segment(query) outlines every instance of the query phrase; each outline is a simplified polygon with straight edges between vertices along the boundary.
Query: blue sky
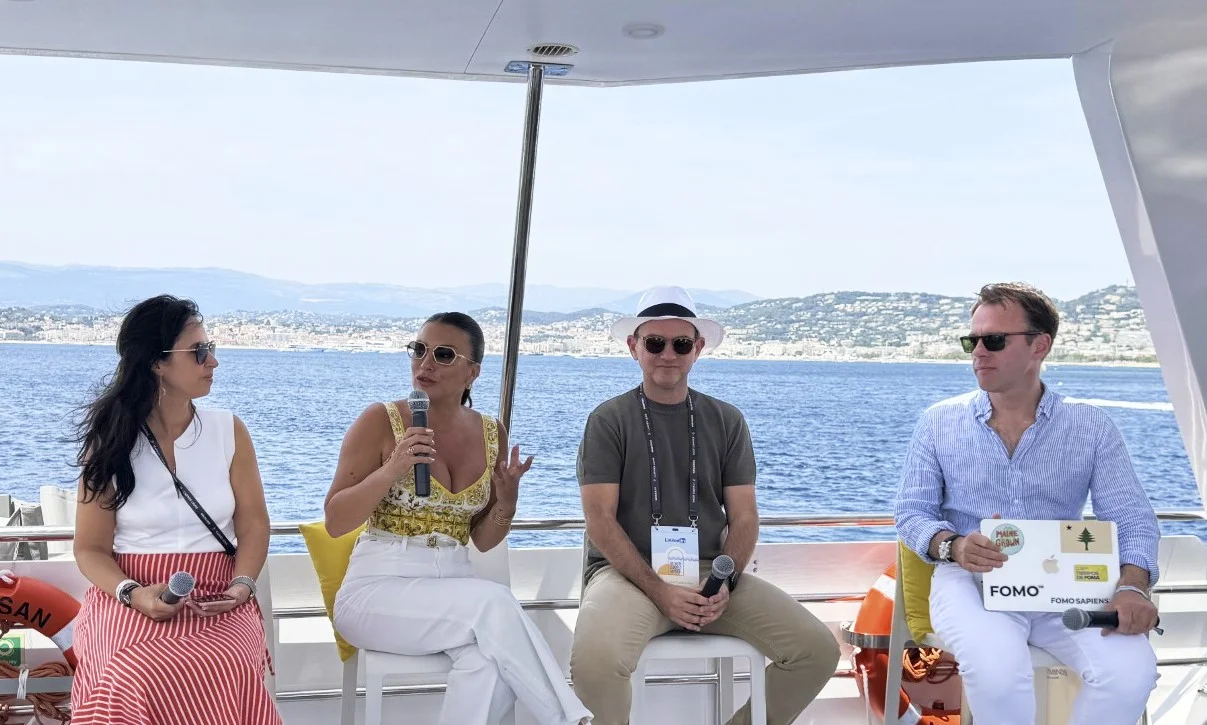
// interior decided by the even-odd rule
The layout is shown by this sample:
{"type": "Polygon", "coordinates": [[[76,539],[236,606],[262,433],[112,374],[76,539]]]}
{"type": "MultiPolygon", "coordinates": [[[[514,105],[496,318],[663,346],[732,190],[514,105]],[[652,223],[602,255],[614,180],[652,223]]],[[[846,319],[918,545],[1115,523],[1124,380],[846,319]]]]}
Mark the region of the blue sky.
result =
{"type": "MultiPolygon", "coordinates": [[[[986,280],[1025,279],[1064,299],[1130,276],[1066,61],[1029,61],[878,70],[820,75],[613,89],[547,88],[541,133],[529,283],[637,289],[662,282],[709,288],[738,288],[769,297],[853,289],[971,294],[986,280]]],[[[523,86],[141,63],[0,56],[0,259],[46,264],[223,267],[306,282],[380,282],[432,287],[507,281],[524,99],[523,86]]]]}

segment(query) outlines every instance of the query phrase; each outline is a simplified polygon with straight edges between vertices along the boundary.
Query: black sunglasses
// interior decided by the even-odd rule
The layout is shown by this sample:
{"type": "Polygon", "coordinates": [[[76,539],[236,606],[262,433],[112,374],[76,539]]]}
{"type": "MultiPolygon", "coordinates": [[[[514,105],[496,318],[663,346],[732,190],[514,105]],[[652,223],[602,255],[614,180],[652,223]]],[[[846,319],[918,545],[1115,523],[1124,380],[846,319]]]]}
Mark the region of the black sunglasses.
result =
{"type": "Polygon", "coordinates": [[[441,345],[430,347],[424,342],[414,341],[407,344],[406,348],[410,357],[415,360],[422,360],[430,350],[433,358],[436,363],[443,365],[452,365],[459,356],[470,362],[474,362],[469,358],[460,354],[453,347],[441,345]]]}
{"type": "Polygon", "coordinates": [[[1033,332],[1016,332],[1014,333],[996,333],[981,335],[974,335],[964,336],[960,338],[961,345],[965,353],[972,353],[975,349],[978,342],[982,343],[987,351],[994,352],[1003,350],[1007,343],[1007,338],[1011,336],[1034,336],[1043,333],[1033,332]]]}
{"type": "MultiPolygon", "coordinates": [[[[671,342],[672,348],[677,355],[685,355],[689,354],[693,351],[697,338],[684,336],[672,338],[671,342]]],[[[650,335],[641,337],[643,339],[645,348],[650,354],[657,355],[662,353],[665,349],[667,340],[664,336],[650,335]]]]}
{"type": "Polygon", "coordinates": [[[212,341],[206,343],[202,343],[190,348],[166,350],[161,351],[165,353],[186,352],[193,352],[198,365],[204,365],[212,354],[216,352],[216,343],[212,341]]]}

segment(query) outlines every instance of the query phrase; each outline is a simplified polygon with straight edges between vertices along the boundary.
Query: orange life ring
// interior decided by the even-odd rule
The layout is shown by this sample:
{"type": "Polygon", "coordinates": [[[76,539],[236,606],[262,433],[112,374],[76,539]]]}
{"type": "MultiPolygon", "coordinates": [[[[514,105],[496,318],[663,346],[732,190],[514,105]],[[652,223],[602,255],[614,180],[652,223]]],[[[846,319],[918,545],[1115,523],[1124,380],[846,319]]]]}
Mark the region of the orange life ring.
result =
{"type": "Polygon", "coordinates": [[[36,630],[53,641],[59,648],[72,671],[78,666],[73,650],[74,624],[80,608],[79,602],[61,589],[35,578],[18,576],[9,571],[0,571],[0,620],[5,631],[14,624],[36,630]]]}
{"type": "MultiPolygon", "coordinates": [[[[891,633],[895,591],[896,563],[888,567],[868,592],[851,629],[857,638],[863,636],[854,656],[857,686],[877,718],[884,718],[889,661],[887,644],[891,633]]],[[[943,652],[934,648],[910,648],[905,651],[903,662],[897,665],[903,667],[903,682],[920,682],[925,680],[940,683],[956,676],[955,662],[941,660],[943,652]]],[[[903,686],[900,691],[899,716],[904,724],[919,723],[923,725],[959,725],[961,710],[936,702],[934,707],[922,707],[911,702],[903,686]]]]}

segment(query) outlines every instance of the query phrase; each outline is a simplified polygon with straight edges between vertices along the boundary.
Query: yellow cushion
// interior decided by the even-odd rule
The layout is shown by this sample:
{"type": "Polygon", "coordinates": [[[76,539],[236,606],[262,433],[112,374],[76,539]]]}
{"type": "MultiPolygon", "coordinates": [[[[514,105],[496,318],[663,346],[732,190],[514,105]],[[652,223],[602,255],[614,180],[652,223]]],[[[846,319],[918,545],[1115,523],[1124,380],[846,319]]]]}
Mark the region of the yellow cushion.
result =
{"type": "Polygon", "coordinates": [[[913,641],[920,643],[926,634],[934,633],[929,614],[929,596],[931,588],[931,579],[934,566],[924,561],[911,549],[899,541],[899,557],[900,565],[898,574],[901,578],[906,621],[913,641]]]}
{"type": "MultiPolygon", "coordinates": [[[[332,620],[335,596],[343,581],[357,537],[365,530],[365,524],[349,533],[337,538],[331,537],[327,532],[323,521],[300,524],[299,529],[304,539],[318,578],[327,614],[332,620]]],[[[341,661],[345,661],[356,654],[358,649],[347,643],[336,631],[335,638],[341,661]]]]}

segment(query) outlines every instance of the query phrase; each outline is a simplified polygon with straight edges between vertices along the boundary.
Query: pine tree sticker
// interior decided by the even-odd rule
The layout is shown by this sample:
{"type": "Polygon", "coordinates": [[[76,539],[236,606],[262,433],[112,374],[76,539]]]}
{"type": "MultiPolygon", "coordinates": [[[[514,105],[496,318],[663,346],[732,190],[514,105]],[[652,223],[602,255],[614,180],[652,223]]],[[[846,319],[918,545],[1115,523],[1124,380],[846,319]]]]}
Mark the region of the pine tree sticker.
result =
{"type": "Polygon", "coordinates": [[[1060,549],[1061,553],[1082,555],[1087,554],[1111,554],[1115,545],[1112,523],[1106,521],[1090,520],[1078,520],[1076,521],[1062,521],[1058,523],[1060,535],[1060,549]]]}

